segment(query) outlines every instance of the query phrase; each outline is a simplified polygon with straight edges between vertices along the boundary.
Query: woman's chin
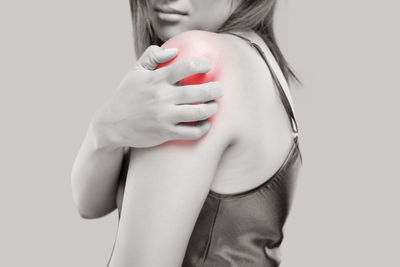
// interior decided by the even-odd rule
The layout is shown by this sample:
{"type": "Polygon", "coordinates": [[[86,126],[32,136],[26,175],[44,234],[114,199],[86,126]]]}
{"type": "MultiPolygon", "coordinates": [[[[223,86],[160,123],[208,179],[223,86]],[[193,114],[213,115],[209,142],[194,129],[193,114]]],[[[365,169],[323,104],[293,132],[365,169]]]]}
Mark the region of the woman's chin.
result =
{"type": "Polygon", "coordinates": [[[180,23],[176,23],[178,24],[171,24],[155,25],[155,32],[159,38],[160,39],[164,42],[181,33],[186,31],[193,30],[198,30],[199,28],[192,25],[191,26],[186,24],[180,23]]]}
{"type": "Polygon", "coordinates": [[[176,27],[163,27],[163,29],[158,31],[157,32],[158,37],[164,42],[183,32],[187,30],[180,29],[176,27]]]}

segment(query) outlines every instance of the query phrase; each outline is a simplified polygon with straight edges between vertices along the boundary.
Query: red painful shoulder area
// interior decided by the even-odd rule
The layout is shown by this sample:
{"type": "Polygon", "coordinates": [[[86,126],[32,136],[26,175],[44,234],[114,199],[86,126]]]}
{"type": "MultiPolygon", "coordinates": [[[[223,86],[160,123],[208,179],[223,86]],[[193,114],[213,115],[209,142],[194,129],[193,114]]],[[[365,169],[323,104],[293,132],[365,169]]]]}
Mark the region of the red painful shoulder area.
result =
{"type": "Polygon", "coordinates": [[[179,51],[177,56],[169,62],[161,64],[159,67],[164,67],[186,58],[205,56],[211,60],[212,64],[211,70],[205,74],[198,74],[181,81],[181,85],[195,84],[199,84],[217,80],[222,74],[228,70],[229,66],[234,66],[238,59],[234,56],[238,54],[235,50],[235,48],[229,40],[222,35],[217,33],[199,30],[189,30],[181,33],[166,41],[161,47],[166,48],[178,48],[179,51]]]}

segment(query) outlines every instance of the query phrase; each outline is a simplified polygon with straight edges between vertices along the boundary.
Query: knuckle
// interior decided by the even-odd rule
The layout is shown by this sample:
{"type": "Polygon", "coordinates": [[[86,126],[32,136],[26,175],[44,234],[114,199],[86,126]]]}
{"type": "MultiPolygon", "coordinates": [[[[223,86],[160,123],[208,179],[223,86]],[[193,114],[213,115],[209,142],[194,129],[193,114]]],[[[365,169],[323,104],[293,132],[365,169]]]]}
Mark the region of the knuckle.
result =
{"type": "Polygon", "coordinates": [[[202,89],[202,100],[205,101],[209,99],[210,99],[211,95],[211,87],[209,86],[203,86],[202,89]]]}
{"type": "Polygon", "coordinates": [[[148,54],[150,58],[154,58],[156,55],[159,49],[158,50],[158,46],[154,45],[150,45],[152,46],[149,46],[148,50],[148,54]]]}
{"type": "Polygon", "coordinates": [[[155,45],[151,45],[146,49],[150,52],[148,53],[153,53],[157,51],[158,49],[159,51],[159,46],[155,45]]]}
{"type": "Polygon", "coordinates": [[[197,114],[199,118],[199,119],[203,119],[207,118],[207,113],[205,109],[204,104],[199,104],[197,108],[197,114]]]}
{"type": "Polygon", "coordinates": [[[155,45],[150,45],[145,51],[145,53],[141,56],[150,58],[154,56],[155,52],[155,47],[156,47],[155,45]]]}
{"type": "Polygon", "coordinates": [[[176,135],[176,133],[173,126],[169,124],[164,124],[164,127],[162,127],[161,132],[161,134],[164,139],[165,140],[169,140],[173,139],[176,135]]]}
{"type": "Polygon", "coordinates": [[[182,101],[184,101],[189,98],[190,94],[189,90],[182,88],[179,93],[179,96],[182,101]]]}
{"type": "MultiPolygon", "coordinates": [[[[153,52],[149,58],[148,58],[150,66],[156,66],[158,63],[156,57],[156,56],[153,52]]],[[[154,67],[150,68],[153,69],[153,68],[154,67]]]]}

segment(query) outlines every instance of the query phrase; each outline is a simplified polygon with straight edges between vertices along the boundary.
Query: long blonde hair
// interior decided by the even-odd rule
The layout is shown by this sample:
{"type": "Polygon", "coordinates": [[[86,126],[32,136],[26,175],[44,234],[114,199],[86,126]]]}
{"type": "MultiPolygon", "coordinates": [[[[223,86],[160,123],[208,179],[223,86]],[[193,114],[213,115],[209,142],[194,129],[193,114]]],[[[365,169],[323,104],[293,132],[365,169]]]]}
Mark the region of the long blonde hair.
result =
{"type": "MultiPolygon", "coordinates": [[[[278,63],[287,81],[294,78],[297,82],[301,83],[286,60],[278,46],[276,40],[273,27],[273,19],[277,0],[242,0],[242,2],[220,28],[215,32],[220,33],[231,31],[245,31],[250,29],[256,32],[264,41],[270,49],[278,63]]],[[[147,47],[154,44],[161,46],[164,42],[158,38],[152,26],[148,10],[147,1],[139,0],[130,0],[130,5],[132,18],[134,39],[135,52],[137,57],[141,55],[147,47]]]]}

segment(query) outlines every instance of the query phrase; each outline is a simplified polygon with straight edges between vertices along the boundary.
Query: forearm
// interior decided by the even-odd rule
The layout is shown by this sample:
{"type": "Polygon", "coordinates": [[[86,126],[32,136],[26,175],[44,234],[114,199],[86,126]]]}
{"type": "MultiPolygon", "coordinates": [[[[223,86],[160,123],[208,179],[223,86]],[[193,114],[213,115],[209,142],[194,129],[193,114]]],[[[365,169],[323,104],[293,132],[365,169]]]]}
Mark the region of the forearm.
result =
{"type": "Polygon", "coordinates": [[[99,131],[95,129],[95,123],[91,122],[82,144],[74,162],[71,174],[71,181],[73,198],[81,216],[85,218],[96,218],[104,215],[112,211],[116,208],[116,198],[119,176],[124,153],[124,147],[115,148],[101,147],[98,145],[99,131]]]}

